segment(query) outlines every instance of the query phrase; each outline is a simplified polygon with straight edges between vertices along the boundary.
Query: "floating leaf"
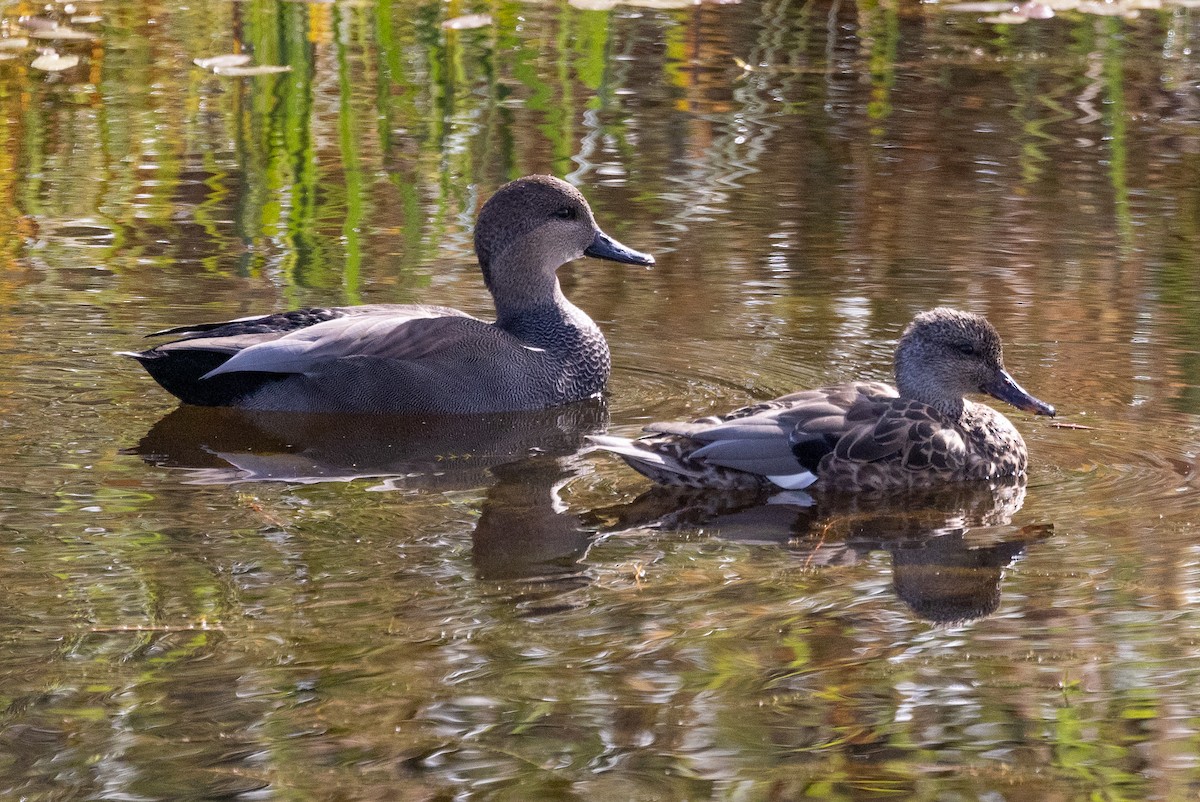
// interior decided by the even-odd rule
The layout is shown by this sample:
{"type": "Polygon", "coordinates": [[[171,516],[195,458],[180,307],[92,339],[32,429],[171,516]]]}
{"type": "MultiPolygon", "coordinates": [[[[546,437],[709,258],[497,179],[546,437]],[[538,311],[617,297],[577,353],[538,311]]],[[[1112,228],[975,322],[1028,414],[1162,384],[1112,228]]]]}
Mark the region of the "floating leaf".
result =
{"type": "Polygon", "coordinates": [[[1056,9],[1063,10],[1078,6],[1078,0],[1029,0],[1018,4],[987,0],[979,2],[966,2],[954,3],[942,6],[943,10],[951,12],[982,13],[995,13],[995,16],[986,18],[982,21],[1000,24],[1017,24],[1033,19],[1047,19],[1055,17],[1056,9]]]}
{"type": "Polygon", "coordinates": [[[80,60],[78,55],[60,55],[52,51],[41,53],[31,64],[32,68],[48,72],[59,72],[76,66],[80,60]]]}
{"type": "Polygon", "coordinates": [[[289,72],[292,67],[284,65],[250,65],[251,55],[244,53],[240,53],[193,59],[193,63],[202,68],[209,69],[216,74],[229,77],[235,77],[259,75],[289,72]]]}
{"type": "Polygon", "coordinates": [[[234,67],[246,64],[251,61],[251,55],[242,53],[244,54],[231,54],[221,55],[205,58],[199,58],[192,60],[195,65],[205,69],[214,69],[225,67],[234,67]]]}
{"type": "Polygon", "coordinates": [[[704,5],[723,5],[740,3],[740,0],[569,0],[569,4],[573,7],[582,10],[594,10],[607,11],[619,6],[629,6],[657,10],[673,10],[689,8],[704,5]]]}
{"type": "Polygon", "coordinates": [[[218,75],[230,77],[235,77],[250,76],[290,72],[292,68],[286,65],[258,65],[254,66],[240,66],[218,67],[214,68],[213,72],[218,75]]]}
{"type": "Polygon", "coordinates": [[[1019,12],[1029,19],[1049,19],[1055,17],[1055,11],[1050,6],[1035,0],[1030,0],[1019,7],[1019,12]]]}
{"type": "Polygon", "coordinates": [[[492,17],[488,14],[472,14],[455,17],[444,21],[441,24],[442,29],[449,30],[463,30],[481,28],[493,24],[492,17]]]}
{"type": "Polygon", "coordinates": [[[63,25],[52,19],[41,17],[25,17],[18,21],[20,25],[28,30],[31,37],[50,40],[91,40],[96,38],[93,34],[83,31],[76,30],[63,25]]]}
{"type": "Polygon", "coordinates": [[[29,40],[23,37],[0,38],[0,50],[18,50],[26,48],[29,44],[29,40]]]}
{"type": "Polygon", "coordinates": [[[942,10],[953,12],[978,13],[994,13],[1007,11],[1011,11],[1016,5],[1012,2],[986,0],[982,2],[962,2],[949,4],[941,7],[942,10]]]}
{"type": "Polygon", "coordinates": [[[1122,3],[1092,2],[1083,2],[1078,5],[1078,10],[1083,13],[1101,16],[1137,16],[1137,11],[1122,3]]]}
{"type": "Polygon", "coordinates": [[[26,16],[18,19],[18,24],[27,30],[33,31],[40,30],[49,30],[58,27],[59,23],[54,19],[46,17],[30,17],[26,16]]]}
{"type": "Polygon", "coordinates": [[[93,34],[69,28],[61,25],[60,27],[48,30],[40,31],[31,31],[30,35],[34,38],[52,40],[74,40],[78,41],[87,40],[92,40],[96,38],[93,34]]]}

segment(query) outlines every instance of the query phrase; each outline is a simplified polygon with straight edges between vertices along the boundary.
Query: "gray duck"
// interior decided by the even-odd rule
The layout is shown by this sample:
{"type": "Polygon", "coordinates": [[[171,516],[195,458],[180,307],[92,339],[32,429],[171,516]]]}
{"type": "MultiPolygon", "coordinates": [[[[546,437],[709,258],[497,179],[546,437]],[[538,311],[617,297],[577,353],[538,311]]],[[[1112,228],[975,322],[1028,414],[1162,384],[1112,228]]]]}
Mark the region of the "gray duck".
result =
{"type": "Polygon", "coordinates": [[[1020,434],[1005,416],[988,406],[966,400],[963,395],[982,392],[1030,413],[1053,416],[1056,410],[1023,390],[1004,369],[1000,336],[984,317],[947,308],[938,308],[918,314],[901,335],[895,354],[895,387],[879,382],[853,382],[800,392],[689,423],[654,423],[645,428],[651,435],[635,440],[610,436],[591,437],[597,447],[619,454],[631,467],[660,484],[689,487],[802,489],[819,482],[818,488],[849,491],[918,487],[940,483],[1024,475],[1027,465],[1027,448],[1020,434]]]}
{"type": "Polygon", "coordinates": [[[306,309],[164,330],[148,336],[174,335],[177,339],[140,352],[124,353],[140,362],[159,384],[186,403],[269,411],[407,413],[478,413],[541,409],[589,398],[602,392],[611,371],[609,348],[596,323],[564,296],[555,272],[561,265],[585,255],[627,264],[653,265],[653,257],[620,244],[599,229],[588,203],[577,189],[551,176],[526,176],[503,186],[482,206],[474,232],[475,249],[486,285],[494,298],[496,320],[489,323],[452,308],[426,305],[372,305],[306,309]]]}

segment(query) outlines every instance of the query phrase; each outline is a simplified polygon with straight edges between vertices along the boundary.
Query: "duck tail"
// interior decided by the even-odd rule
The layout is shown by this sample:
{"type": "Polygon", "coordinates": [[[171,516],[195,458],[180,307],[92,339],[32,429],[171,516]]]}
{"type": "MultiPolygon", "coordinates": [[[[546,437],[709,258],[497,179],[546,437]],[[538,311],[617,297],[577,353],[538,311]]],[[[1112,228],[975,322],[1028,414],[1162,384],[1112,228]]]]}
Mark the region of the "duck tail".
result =
{"type": "Polygon", "coordinates": [[[653,481],[664,485],[694,487],[705,487],[710,484],[702,467],[688,462],[681,453],[673,453],[679,449],[657,448],[659,438],[651,438],[651,442],[606,435],[593,435],[588,437],[594,448],[618,455],[632,468],[653,481]]]}
{"type": "Polygon", "coordinates": [[[638,446],[638,440],[607,435],[589,435],[587,438],[596,449],[607,451],[626,458],[661,466],[666,462],[665,458],[660,454],[647,448],[638,446]]]}

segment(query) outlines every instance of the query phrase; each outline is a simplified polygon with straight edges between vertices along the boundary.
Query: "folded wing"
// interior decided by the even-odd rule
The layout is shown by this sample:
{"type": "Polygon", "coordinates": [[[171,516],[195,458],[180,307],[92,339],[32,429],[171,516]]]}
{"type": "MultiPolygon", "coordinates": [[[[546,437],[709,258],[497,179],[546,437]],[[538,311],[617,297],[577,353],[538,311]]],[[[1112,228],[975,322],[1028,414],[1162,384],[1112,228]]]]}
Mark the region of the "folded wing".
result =
{"type": "Polygon", "coordinates": [[[254,343],[238,351],[228,361],[201,377],[205,379],[233,372],[305,373],[329,361],[350,357],[372,357],[402,361],[423,359],[469,342],[495,337],[499,332],[490,324],[462,314],[451,315],[437,314],[436,308],[418,308],[407,314],[357,315],[326,321],[265,341],[254,343]]]}

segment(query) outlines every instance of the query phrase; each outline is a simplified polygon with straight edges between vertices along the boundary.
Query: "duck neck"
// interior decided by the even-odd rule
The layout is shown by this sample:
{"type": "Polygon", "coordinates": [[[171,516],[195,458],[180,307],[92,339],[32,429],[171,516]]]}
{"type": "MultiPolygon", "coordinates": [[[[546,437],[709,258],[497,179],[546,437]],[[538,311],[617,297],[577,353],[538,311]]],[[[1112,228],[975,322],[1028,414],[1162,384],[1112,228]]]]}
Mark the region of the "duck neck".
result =
{"type": "Polygon", "coordinates": [[[936,375],[912,368],[907,360],[898,359],[896,370],[896,386],[901,398],[911,399],[935,408],[941,414],[952,421],[958,422],[962,420],[966,410],[966,400],[960,395],[944,392],[937,392],[940,388],[936,375]]]}
{"type": "Polygon", "coordinates": [[[548,291],[507,294],[495,291],[497,319],[495,325],[529,345],[551,351],[563,349],[577,350],[581,342],[604,341],[598,328],[588,315],[569,301],[562,292],[556,277],[552,277],[553,285],[548,291]]]}

